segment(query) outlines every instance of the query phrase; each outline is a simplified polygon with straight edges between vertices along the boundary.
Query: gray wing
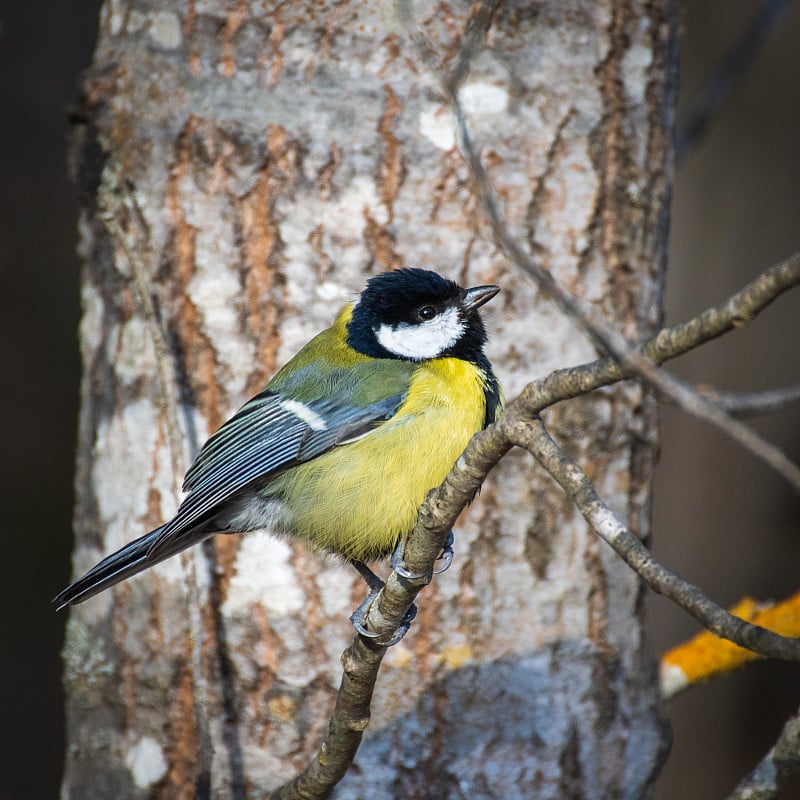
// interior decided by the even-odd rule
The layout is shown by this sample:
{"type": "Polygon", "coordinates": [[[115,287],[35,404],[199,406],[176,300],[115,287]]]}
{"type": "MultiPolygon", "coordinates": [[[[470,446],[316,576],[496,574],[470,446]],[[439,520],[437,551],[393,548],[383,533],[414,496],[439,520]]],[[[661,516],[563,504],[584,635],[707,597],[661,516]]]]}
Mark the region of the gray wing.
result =
{"type": "Polygon", "coordinates": [[[163,529],[150,550],[150,556],[176,536],[206,520],[228,499],[256,479],[268,477],[271,473],[314,458],[340,444],[363,435],[394,415],[403,400],[403,395],[396,395],[360,408],[349,407],[343,408],[330,401],[299,403],[274,392],[265,391],[250,400],[206,442],[186,475],[183,487],[188,493],[173,519],[163,529]]]}

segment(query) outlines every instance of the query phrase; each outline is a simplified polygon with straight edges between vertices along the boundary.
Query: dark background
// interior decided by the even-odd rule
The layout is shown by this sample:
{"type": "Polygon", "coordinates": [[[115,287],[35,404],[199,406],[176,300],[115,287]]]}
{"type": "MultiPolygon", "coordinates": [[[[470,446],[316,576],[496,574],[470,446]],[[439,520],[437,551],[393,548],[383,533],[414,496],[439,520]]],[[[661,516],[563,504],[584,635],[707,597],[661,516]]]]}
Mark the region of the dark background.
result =
{"type": "MultiPolygon", "coordinates": [[[[48,601],[70,576],[72,477],[79,367],[77,344],[79,262],[75,253],[77,214],[74,192],[66,176],[67,111],[76,102],[79,74],[90,62],[100,2],[57,3],[34,0],[7,4],[0,10],[0,279],[3,451],[0,462],[3,510],[2,646],[0,650],[0,710],[3,737],[0,800],[57,797],[63,750],[63,725],[59,654],[66,615],[55,613],[48,601]]],[[[668,281],[668,321],[676,322],[722,299],[763,269],[800,247],[800,9],[794,7],[704,141],[685,160],[678,174],[674,201],[672,253],[668,281]]],[[[733,603],[745,592],[762,599],[786,596],[800,589],[799,501],[777,477],[725,437],[671,409],[665,409],[662,459],[656,486],[655,527],[657,556],[723,604],[733,603]]],[[[657,794],[658,800],[698,800],[726,796],[740,776],[770,748],[786,716],[800,705],[799,668],[763,661],[732,677],[693,690],[670,702],[676,742],[657,794]]],[[[671,365],[682,377],[727,389],[767,388],[800,381],[800,296],[784,297],[748,330],[733,334],[671,365]]],[[[751,0],[693,0],[687,4],[681,96],[688,99],[760,5],[751,0]]],[[[697,632],[693,621],[659,597],[651,602],[654,641],[658,652],[697,632]]],[[[797,460],[800,455],[800,414],[797,407],[757,423],[757,428],[797,460]]]]}

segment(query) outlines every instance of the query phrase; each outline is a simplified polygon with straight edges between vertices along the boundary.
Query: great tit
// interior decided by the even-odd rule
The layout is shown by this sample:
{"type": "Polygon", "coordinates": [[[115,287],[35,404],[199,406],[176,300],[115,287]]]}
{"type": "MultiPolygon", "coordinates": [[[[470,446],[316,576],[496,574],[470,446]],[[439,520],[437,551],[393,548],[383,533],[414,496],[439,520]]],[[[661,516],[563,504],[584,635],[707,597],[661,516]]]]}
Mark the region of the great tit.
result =
{"type": "Polygon", "coordinates": [[[478,309],[500,291],[493,285],[465,289],[435,273],[420,269],[401,269],[371,278],[355,304],[346,305],[330,328],[317,335],[275,375],[263,391],[251,399],[206,442],[184,478],[184,497],[173,519],[108,556],[54,598],[59,608],[77,603],[218,533],[241,533],[262,529],[303,540],[314,547],[344,557],[364,576],[373,592],[381,582],[364,563],[390,554],[414,525],[420,506],[430,489],[441,483],[474,434],[495,420],[502,402],[498,381],[483,350],[487,337],[478,309]]]}

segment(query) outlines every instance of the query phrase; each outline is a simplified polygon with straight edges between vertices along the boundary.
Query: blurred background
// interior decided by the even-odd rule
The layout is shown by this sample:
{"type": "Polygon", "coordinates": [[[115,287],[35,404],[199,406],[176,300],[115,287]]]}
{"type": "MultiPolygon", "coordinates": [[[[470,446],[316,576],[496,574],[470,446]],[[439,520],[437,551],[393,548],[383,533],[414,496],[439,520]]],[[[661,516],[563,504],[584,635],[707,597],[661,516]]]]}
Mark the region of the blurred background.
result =
{"type": "MultiPolygon", "coordinates": [[[[0,85],[4,122],[0,127],[0,275],[3,285],[0,342],[5,389],[0,394],[4,450],[0,462],[6,559],[1,590],[3,645],[0,649],[0,715],[4,719],[0,799],[57,798],[63,747],[63,727],[59,653],[66,615],[56,615],[48,600],[67,581],[70,572],[72,477],[79,369],[77,342],[79,264],[76,255],[76,199],[65,170],[69,109],[76,103],[80,72],[90,64],[100,2],[54,3],[6,3],[0,11],[0,85]]],[[[788,2],[788,10],[745,79],[702,140],[683,157],[675,186],[667,322],[677,322],[726,297],[763,269],[800,248],[800,7],[788,2]]],[[[759,599],[782,598],[800,589],[800,502],[776,476],[721,435],[671,409],[666,408],[655,504],[655,548],[659,559],[727,606],[747,593],[759,599]]],[[[676,742],[657,791],[657,800],[702,800],[725,796],[772,745],[785,718],[800,705],[799,668],[763,661],[734,676],[695,689],[669,702],[676,742]]],[[[732,335],[670,365],[681,377],[732,391],[770,388],[800,381],[800,291],[779,300],[749,329],[732,335]]],[[[682,65],[682,110],[763,4],[754,0],[687,0],[682,65]]],[[[659,597],[650,601],[654,645],[659,653],[696,632],[694,621],[659,597]]],[[[795,408],[756,422],[755,427],[797,461],[800,456],[800,408],[795,408]]],[[[799,784],[784,799],[800,797],[799,784]]]]}
{"type": "MultiPolygon", "coordinates": [[[[722,300],[764,269],[800,249],[800,3],[686,0],[679,119],[685,125],[699,89],[760,9],[783,7],[784,14],[740,86],[702,139],[682,159],[676,174],[667,291],[667,321],[676,323],[722,300]]],[[[800,591],[800,500],[779,477],[721,434],[671,408],[664,409],[661,458],[656,477],[654,531],[656,556],[685,578],[699,585],[717,602],[728,607],[746,593],[760,600],[779,599],[800,591]]],[[[728,796],[740,778],[772,747],[787,716],[800,707],[800,665],[761,661],[732,676],[686,692],[668,703],[675,742],[665,771],[657,785],[656,800],[706,800],[728,796]]],[[[800,291],[780,297],[750,328],[731,334],[669,365],[686,380],[728,390],[750,391],[800,383],[800,291]]],[[[698,630],[690,617],[659,596],[650,596],[653,641],[659,654],[698,630]]],[[[796,462],[800,461],[800,405],[750,423],[796,462]]],[[[782,793],[782,800],[800,799],[800,780],[782,793]]]]}

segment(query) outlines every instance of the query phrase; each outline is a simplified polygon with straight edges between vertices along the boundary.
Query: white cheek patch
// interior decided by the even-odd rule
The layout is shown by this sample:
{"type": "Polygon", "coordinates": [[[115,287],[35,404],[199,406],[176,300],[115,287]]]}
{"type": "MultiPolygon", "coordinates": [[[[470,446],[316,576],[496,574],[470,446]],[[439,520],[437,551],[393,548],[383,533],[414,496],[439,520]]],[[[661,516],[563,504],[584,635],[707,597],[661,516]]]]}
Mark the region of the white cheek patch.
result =
{"type": "Polygon", "coordinates": [[[456,343],[465,331],[466,323],[459,317],[458,308],[450,307],[431,320],[416,324],[400,323],[395,326],[383,324],[376,330],[376,338],[385,349],[395,355],[416,360],[435,358],[456,343]]]}

